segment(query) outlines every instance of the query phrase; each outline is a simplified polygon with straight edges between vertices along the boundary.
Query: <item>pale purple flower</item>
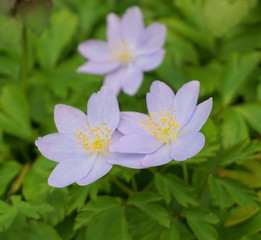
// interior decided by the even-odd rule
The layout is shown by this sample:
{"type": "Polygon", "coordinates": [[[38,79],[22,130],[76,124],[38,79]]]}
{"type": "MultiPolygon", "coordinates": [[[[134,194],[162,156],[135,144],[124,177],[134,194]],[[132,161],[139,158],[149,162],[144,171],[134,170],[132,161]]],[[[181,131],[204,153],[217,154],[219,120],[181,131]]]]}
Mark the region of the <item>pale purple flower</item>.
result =
{"type": "Polygon", "coordinates": [[[143,72],[152,70],[161,64],[165,53],[165,51],[162,47],[165,41],[166,35],[166,29],[164,25],[159,23],[154,23],[147,27],[144,26],[142,14],[138,7],[130,7],[125,13],[121,19],[114,13],[109,14],[107,18],[107,38],[108,42],[96,40],[89,40],[79,44],[78,51],[90,61],[78,68],[78,72],[88,73],[100,75],[106,74],[104,85],[110,85],[117,95],[121,89],[127,94],[132,95],[136,93],[140,86],[143,80],[143,72]]]}
{"type": "Polygon", "coordinates": [[[54,112],[54,118],[58,133],[53,133],[37,139],[35,144],[43,155],[48,159],[59,162],[49,177],[48,184],[54,187],[65,187],[75,182],[80,185],[86,185],[91,183],[102,177],[111,170],[112,166],[109,160],[125,162],[122,165],[139,168],[144,167],[135,163],[140,161],[143,155],[135,154],[129,154],[113,153],[108,150],[111,143],[122,135],[116,131],[120,116],[118,103],[114,92],[109,87],[105,86],[98,93],[91,96],[88,102],[88,115],[73,107],[60,104],[56,105],[54,112]],[[135,166],[132,165],[134,160],[135,166]]]}
{"type": "MultiPolygon", "coordinates": [[[[198,105],[197,104],[199,89],[199,81],[192,81],[182,86],[175,96],[173,92],[167,85],[159,81],[154,81],[151,86],[150,91],[147,95],[147,104],[149,115],[133,112],[122,112],[119,125],[118,130],[125,134],[116,141],[110,147],[111,151],[123,153],[132,153],[147,154],[141,162],[136,162],[147,167],[152,166],[156,166],[168,163],[172,160],[182,161],[192,157],[198,153],[203,147],[205,143],[205,137],[199,131],[207,119],[212,109],[212,97],[198,105]]],[[[120,164],[119,161],[114,163],[120,164]]]]}

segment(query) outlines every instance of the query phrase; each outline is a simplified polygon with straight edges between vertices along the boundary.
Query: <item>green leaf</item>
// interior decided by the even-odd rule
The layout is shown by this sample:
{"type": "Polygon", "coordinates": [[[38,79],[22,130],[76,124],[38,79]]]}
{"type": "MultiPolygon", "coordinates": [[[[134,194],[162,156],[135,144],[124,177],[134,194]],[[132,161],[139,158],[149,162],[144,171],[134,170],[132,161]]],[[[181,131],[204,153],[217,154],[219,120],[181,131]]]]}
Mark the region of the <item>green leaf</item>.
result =
{"type": "Polygon", "coordinates": [[[258,52],[253,52],[239,56],[238,54],[232,54],[228,60],[227,64],[224,69],[223,73],[221,76],[222,81],[221,90],[221,94],[223,101],[224,104],[226,105],[230,103],[241,84],[246,80],[248,75],[252,72],[255,66],[259,63],[261,58],[261,54],[258,52]]]}
{"type": "Polygon", "coordinates": [[[0,110],[2,110],[2,114],[0,111],[0,123],[4,130],[9,133],[18,137],[28,140],[32,140],[32,132],[30,124],[29,109],[27,100],[23,91],[17,87],[10,85],[6,85],[2,91],[2,95],[0,97],[0,110]]]}
{"type": "Polygon", "coordinates": [[[213,227],[209,224],[214,224],[218,222],[219,220],[214,214],[202,209],[196,208],[186,208],[182,213],[182,215],[186,217],[188,224],[195,234],[198,239],[201,240],[216,240],[218,239],[218,235],[214,227],[213,227]]]}
{"type": "Polygon", "coordinates": [[[239,105],[234,109],[236,109],[238,113],[242,114],[242,115],[251,126],[252,127],[260,134],[261,134],[261,103],[248,103],[240,105],[239,105]]]}
{"type": "Polygon", "coordinates": [[[13,6],[14,6],[15,2],[15,0],[1,0],[0,3],[0,14],[4,13],[8,13],[13,6]]]}
{"type": "MultiPolygon", "coordinates": [[[[174,219],[171,223],[170,227],[162,232],[161,235],[160,240],[172,240],[170,239],[180,240],[181,238],[181,234],[179,233],[179,229],[177,223],[178,220],[176,219],[174,219]]],[[[183,236],[182,234],[182,239],[184,240],[183,236]]]]}
{"type": "Polygon", "coordinates": [[[225,227],[229,227],[235,225],[236,225],[245,221],[254,216],[260,209],[260,208],[252,206],[247,206],[249,207],[241,207],[233,208],[230,212],[225,221],[224,225],[225,227]]]}
{"type": "Polygon", "coordinates": [[[131,239],[129,235],[127,225],[127,221],[124,214],[124,207],[118,205],[108,209],[95,216],[89,224],[88,226],[86,239],[104,240],[104,239],[106,235],[106,239],[111,240],[129,240],[131,239]]]}
{"type": "Polygon", "coordinates": [[[12,180],[19,172],[22,166],[18,162],[12,161],[8,162],[7,162],[2,165],[1,164],[0,173],[0,195],[2,195],[12,180]]]}
{"type": "Polygon", "coordinates": [[[206,0],[204,8],[204,12],[206,19],[207,24],[208,23],[209,27],[215,36],[219,37],[226,33],[228,30],[238,24],[245,15],[246,15],[249,10],[250,6],[249,1],[245,0],[238,0],[234,1],[224,0],[206,0]]]}
{"type": "Polygon", "coordinates": [[[20,21],[13,17],[2,15],[0,13],[0,27],[1,25],[0,32],[0,45],[9,46],[19,43],[21,39],[22,29],[22,25],[20,21]]]}
{"type": "Polygon", "coordinates": [[[52,4],[51,0],[32,0],[28,1],[20,1],[17,7],[17,12],[20,16],[23,21],[24,25],[33,31],[35,34],[40,35],[43,31],[46,26],[47,26],[50,14],[51,14],[51,10],[52,4]]]}
{"type": "Polygon", "coordinates": [[[222,133],[223,144],[226,148],[231,146],[239,142],[248,138],[248,130],[245,122],[243,117],[236,111],[232,108],[227,108],[223,114],[222,117],[223,118],[222,133]]]}
{"type": "Polygon", "coordinates": [[[76,29],[77,23],[77,17],[66,9],[54,13],[51,17],[51,27],[44,32],[40,39],[37,39],[36,44],[37,49],[36,50],[38,60],[40,64],[43,68],[50,69],[54,67],[61,56],[63,52],[72,39],[74,33],[76,29]],[[64,23],[66,23],[66,28],[64,27],[64,23]]]}
{"type": "Polygon", "coordinates": [[[2,201],[0,201],[0,232],[5,230],[8,229],[14,220],[15,216],[16,218],[17,210],[8,204],[2,201]]]}
{"type": "Polygon", "coordinates": [[[158,189],[158,190],[163,196],[167,203],[169,203],[170,199],[169,195],[171,194],[174,198],[176,198],[178,202],[182,205],[186,207],[190,205],[194,205],[192,206],[198,205],[198,203],[195,199],[194,193],[194,189],[190,186],[186,184],[180,179],[177,177],[173,175],[169,174],[164,175],[156,174],[156,185],[158,189]]]}
{"type": "Polygon", "coordinates": [[[117,198],[108,197],[104,196],[105,197],[99,197],[96,199],[89,201],[77,216],[76,219],[76,221],[74,227],[76,230],[84,225],[89,224],[93,217],[102,212],[109,209],[119,205],[122,202],[117,198]]]}

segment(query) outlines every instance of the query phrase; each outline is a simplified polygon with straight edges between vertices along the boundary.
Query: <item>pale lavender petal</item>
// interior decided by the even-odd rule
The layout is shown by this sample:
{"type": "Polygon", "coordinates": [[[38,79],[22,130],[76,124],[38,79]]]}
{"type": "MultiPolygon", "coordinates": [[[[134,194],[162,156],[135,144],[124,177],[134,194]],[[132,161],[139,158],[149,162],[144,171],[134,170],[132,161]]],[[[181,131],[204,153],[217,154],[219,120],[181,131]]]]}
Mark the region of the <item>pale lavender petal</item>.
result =
{"type": "Polygon", "coordinates": [[[158,23],[153,23],[145,29],[138,47],[137,53],[142,54],[149,54],[154,52],[158,50],[162,47],[165,42],[166,38],[166,29],[165,25],[158,23]]]}
{"type": "Polygon", "coordinates": [[[104,85],[106,86],[110,86],[114,91],[116,95],[118,95],[122,87],[122,82],[125,71],[124,68],[118,68],[118,69],[112,72],[107,75],[106,76],[104,80],[104,85]]]}
{"type": "Polygon", "coordinates": [[[191,117],[195,109],[197,102],[199,91],[199,82],[197,81],[190,81],[182,86],[178,91],[176,94],[173,107],[176,112],[176,120],[180,127],[183,127],[188,121],[191,117]]]}
{"type": "Polygon", "coordinates": [[[88,121],[91,127],[103,126],[103,122],[104,123],[108,124],[105,126],[114,131],[118,125],[120,115],[118,102],[116,96],[114,92],[111,88],[107,86],[103,86],[99,92],[97,93],[92,94],[88,102],[88,121]]]}
{"type": "Polygon", "coordinates": [[[149,116],[145,114],[136,112],[121,112],[120,115],[120,121],[118,126],[118,130],[123,133],[126,134],[135,133],[139,134],[143,134],[145,135],[149,133],[142,127],[142,126],[141,122],[145,122],[145,119],[149,118],[149,116]]]}
{"type": "Polygon", "coordinates": [[[167,163],[171,161],[172,160],[171,153],[171,145],[170,143],[166,144],[165,142],[159,149],[152,153],[146,155],[142,162],[143,165],[149,167],[162,165],[167,163]]]}
{"type": "Polygon", "coordinates": [[[95,155],[90,156],[92,157],[82,160],[76,160],[76,159],[64,161],[60,162],[54,169],[48,179],[48,184],[51,186],[59,188],[68,186],[69,185],[84,177],[92,169],[94,161],[97,156],[95,155]]]}
{"type": "Polygon", "coordinates": [[[81,185],[81,186],[89,184],[97,180],[102,177],[111,170],[112,166],[112,164],[110,164],[106,161],[102,155],[99,155],[94,162],[92,169],[91,169],[87,175],[82,178],[77,180],[77,184],[81,185]]]}
{"type": "Polygon", "coordinates": [[[107,38],[109,42],[118,42],[120,41],[122,37],[121,30],[121,24],[120,19],[116,14],[112,13],[107,16],[107,38]]]}
{"type": "Polygon", "coordinates": [[[137,42],[141,37],[144,30],[144,26],[142,14],[140,9],[138,8],[140,7],[132,7],[128,9],[127,10],[123,16],[122,21],[121,27],[123,35],[124,40],[133,44],[136,44],[137,42]]]}
{"type": "Polygon", "coordinates": [[[111,152],[128,153],[139,153],[137,154],[151,153],[158,149],[162,143],[155,138],[151,136],[138,134],[127,134],[129,135],[125,135],[119,139],[119,140],[114,143],[110,145],[109,149],[111,152]]]}
{"type": "Polygon", "coordinates": [[[211,98],[207,100],[198,105],[197,106],[190,120],[189,121],[180,132],[181,135],[185,135],[189,133],[191,133],[198,132],[202,127],[208,118],[210,114],[212,107],[212,98],[211,98]]]}
{"type": "Polygon", "coordinates": [[[159,66],[162,62],[165,54],[165,50],[161,49],[153,53],[145,55],[141,55],[136,58],[135,60],[135,64],[143,71],[150,71],[154,69],[159,66]]]}
{"type": "Polygon", "coordinates": [[[164,83],[160,81],[154,81],[151,86],[150,88],[150,92],[149,93],[148,92],[146,97],[148,110],[150,112],[160,112],[165,111],[168,109],[170,112],[173,108],[174,94],[170,87],[169,87],[164,83]]]}
{"type": "Polygon", "coordinates": [[[98,40],[90,40],[83,42],[78,45],[78,51],[86,58],[91,60],[95,62],[104,62],[109,61],[110,57],[110,50],[108,45],[106,42],[98,40]]]}
{"type": "Polygon", "coordinates": [[[119,65],[118,63],[114,61],[115,62],[110,61],[104,62],[100,62],[88,61],[88,62],[80,66],[77,70],[77,72],[82,73],[88,73],[92,74],[101,75],[109,73],[115,70],[119,67],[119,65]]]}
{"type": "Polygon", "coordinates": [[[71,138],[72,137],[65,134],[59,133],[53,133],[37,139],[35,143],[39,150],[42,154],[45,157],[51,160],[59,162],[62,161],[76,159],[83,159],[89,156],[89,153],[88,153],[82,148],[77,147],[76,137],[75,140],[71,138]]]}
{"type": "Polygon", "coordinates": [[[116,164],[122,166],[135,169],[142,169],[147,167],[141,164],[143,163],[141,163],[145,155],[143,154],[136,154],[118,153],[110,153],[110,155],[108,156],[106,156],[106,160],[110,163],[112,164],[116,164]]]}
{"type": "Polygon", "coordinates": [[[188,134],[184,136],[180,137],[178,137],[173,141],[172,146],[171,155],[173,159],[174,160],[179,161],[183,161],[194,156],[195,155],[200,152],[203,147],[205,143],[205,138],[203,134],[201,133],[197,133],[193,134],[188,134]]]}
{"type": "Polygon", "coordinates": [[[134,95],[138,90],[143,80],[143,73],[140,69],[136,67],[132,64],[129,64],[125,69],[125,71],[122,82],[122,87],[124,92],[129,95],[134,95]]]}
{"type": "Polygon", "coordinates": [[[80,128],[84,126],[84,123],[87,123],[87,118],[86,114],[81,111],[80,110],[70,106],[61,104],[57,104],[55,107],[54,112],[54,120],[57,128],[59,132],[64,133],[71,133],[75,132],[76,128],[80,128]]]}

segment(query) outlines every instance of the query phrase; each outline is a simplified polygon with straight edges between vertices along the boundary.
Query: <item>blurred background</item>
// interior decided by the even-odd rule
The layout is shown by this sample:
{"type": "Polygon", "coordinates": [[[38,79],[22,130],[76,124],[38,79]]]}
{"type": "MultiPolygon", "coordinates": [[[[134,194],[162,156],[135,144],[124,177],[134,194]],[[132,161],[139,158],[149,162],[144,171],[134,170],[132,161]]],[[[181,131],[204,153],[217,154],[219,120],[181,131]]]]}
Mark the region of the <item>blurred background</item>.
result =
{"type": "Polygon", "coordinates": [[[261,2],[256,0],[89,0],[1,0],[0,7],[0,240],[73,240],[160,240],[210,240],[214,239],[229,240],[261,240],[261,220],[260,204],[261,200],[261,143],[260,139],[261,125],[261,84],[260,80],[261,40],[261,2]],[[108,13],[114,12],[122,16],[126,9],[134,5],[139,6],[143,13],[146,25],[155,22],[164,23],[167,28],[166,56],[161,66],[155,70],[146,74],[142,86],[136,95],[132,97],[121,93],[118,98],[121,110],[146,112],[145,96],[152,81],[157,79],[165,82],[175,91],[190,80],[199,80],[201,84],[199,103],[213,96],[214,107],[210,118],[202,129],[206,137],[206,145],[198,155],[186,161],[186,166],[178,162],[142,171],[115,166],[109,174],[91,185],[81,187],[75,184],[64,189],[56,189],[47,185],[47,178],[56,164],[41,156],[34,144],[38,136],[42,136],[56,131],[53,119],[54,106],[59,103],[71,105],[86,112],[86,103],[91,94],[98,91],[102,85],[103,77],[76,73],[76,69],[86,61],[77,51],[77,45],[81,42],[90,39],[106,40],[106,17],[108,13]]]}

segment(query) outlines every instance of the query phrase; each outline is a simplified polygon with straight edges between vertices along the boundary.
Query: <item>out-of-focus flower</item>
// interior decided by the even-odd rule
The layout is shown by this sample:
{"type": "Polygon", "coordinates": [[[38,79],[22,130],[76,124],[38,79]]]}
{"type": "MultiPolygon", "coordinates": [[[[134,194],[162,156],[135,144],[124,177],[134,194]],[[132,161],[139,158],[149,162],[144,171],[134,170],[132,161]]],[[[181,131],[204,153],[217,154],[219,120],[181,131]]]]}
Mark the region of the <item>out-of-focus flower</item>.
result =
{"type": "Polygon", "coordinates": [[[147,95],[147,104],[149,115],[133,112],[122,112],[118,129],[125,135],[121,137],[110,146],[111,151],[126,153],[135,153],[146,154],[141,163],[147,167],[165,164],[172,160],[182,161],[192,157],[198,153],[203,147],[205,143],[205,137],[199,131],[207,119],[212,109],[212,97],[198,105],[197,104],[199,89],[199,81],[192,81],[186,84],[174,95],[173,91],[165,84],[159,81],[154,81],[151,86],[150,91],[147,95]]]}
{"type": "Polygon", "coordinates": [[[147,27],[144,26],[142,14],[138,7],[131,7],[126,12],[121,19],[114,13],[109,14],[107,18],[107,36],[108,42],[93,40],[89,40],[79,44],[78,51],[90,61],[78,68],[78,72],[88,73],[100,75],[107,74],[104,81],[104,85],[110,85],[114,90],[117,95],[121,89],[127,94],[132,95],[136,93],[140,86],[143,80],[143,72],[152,70],[161,64],[165,53],[164,49],[162,49],[166,36],[166,31],[165,26],[159,23],[154,23],[147,27]]]}
{"type": "Polygon", "coordinates": [[[53,133],[37,139],[35,144],[43,155],[48,159],[59,162],[49,177],[48,184],[54,187],[64,187],[76,182],[80,185],[86,185],[91,183],[105,175],[112,168],[112,164],[108,162],[112,159],[115,161],[119,160],[124,161],[127,166],[131,166],[134,160],[136,168],[143,168],[135,163],[143,156],[138,154],[129,154],[111,153],[108,149],[111,143],[122,135],[114,129],[117,128],[120,116],[118,103],[114,92],[109,87],[105,86],[97,93],[91,96],[88,102],[88,115],[73,107],[60,104],[56,105],[54,113],[54,118],[58,133],[53,133]]]}

